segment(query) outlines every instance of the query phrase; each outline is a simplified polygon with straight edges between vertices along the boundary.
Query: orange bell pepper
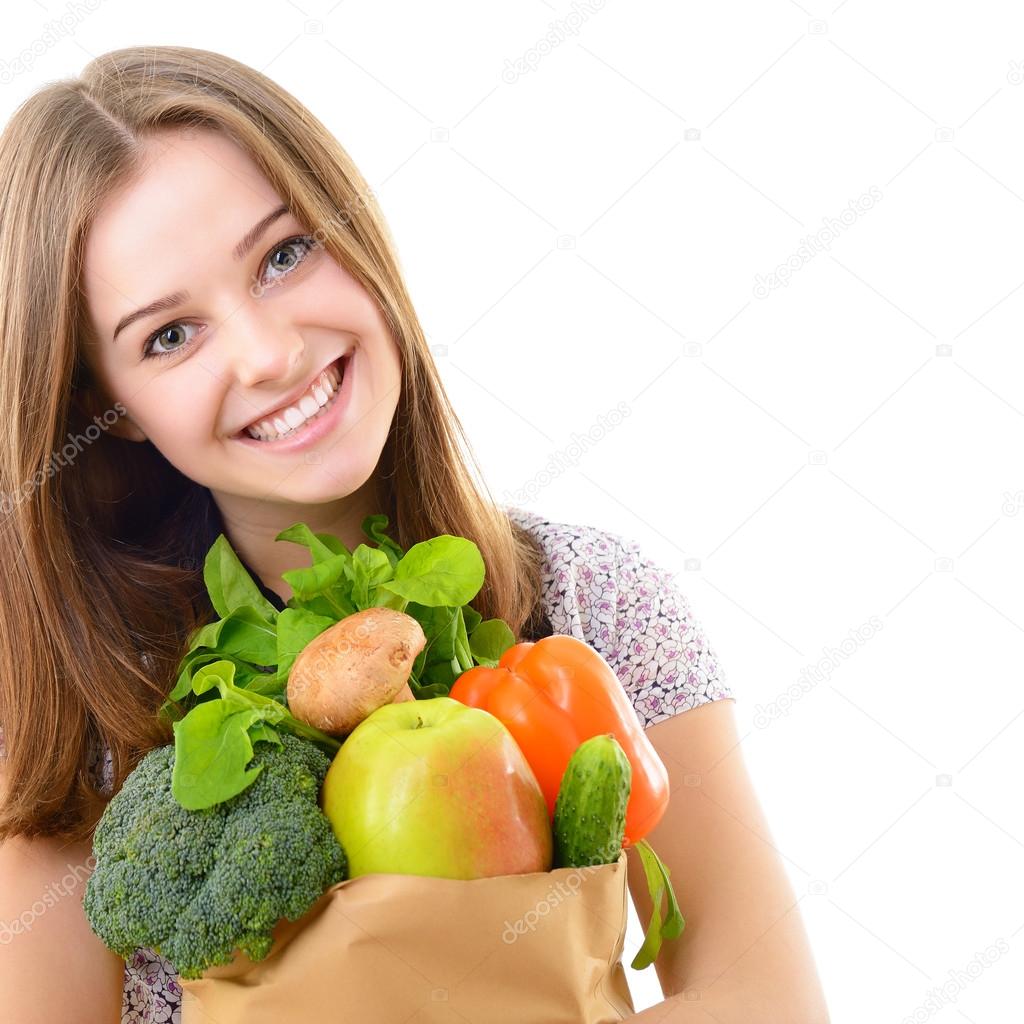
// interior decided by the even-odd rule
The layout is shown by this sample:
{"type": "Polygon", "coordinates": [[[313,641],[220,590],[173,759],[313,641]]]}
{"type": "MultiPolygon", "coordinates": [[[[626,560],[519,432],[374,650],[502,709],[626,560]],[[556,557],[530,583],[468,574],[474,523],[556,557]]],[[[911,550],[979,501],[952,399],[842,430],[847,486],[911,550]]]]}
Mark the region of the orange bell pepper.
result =
{"type": "Polygon", "coordinates": [[[632,767],[631,791],[627,807],[623,849],[635,844],[650,832],[663,817],[669,801],[669,780],[666,768],[650,742],[621,683],[611,666],[593,647],[570,635],[552,635],[535,642],[522,642],[505,650],[496,668],[477,666],[459,675],[450,691],[450,698],[490,712],[507,727],[535,773],[553,820],[559,787],[570,758],[582,742],[598,734],[611,733],[620,744],[632,767]]]}

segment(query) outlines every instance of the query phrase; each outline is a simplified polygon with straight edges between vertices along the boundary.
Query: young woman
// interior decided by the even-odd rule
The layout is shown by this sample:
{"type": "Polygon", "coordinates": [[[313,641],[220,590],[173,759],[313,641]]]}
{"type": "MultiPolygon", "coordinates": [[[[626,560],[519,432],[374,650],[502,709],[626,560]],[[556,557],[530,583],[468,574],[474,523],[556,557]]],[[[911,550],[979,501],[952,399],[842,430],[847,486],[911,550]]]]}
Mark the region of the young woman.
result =
{"type": "MultiPolygon", "coordinates": [[[[486,583],[474,605],[484,617],[501,616],[521,640],[563,631],[591,642],[611,663],[671,770],[717,772],[707,804],[677,787],[668,817],[652,837],[683,899],[688,929],[657,962],[666,994],[697,988],[707,1008],[742,990],[789,1021],[826,1019],[798,912],[779,924],[794,902],[778,857],[754,831],[767,832],[739,758],[727,682],[683,595],[633,541],[594,527],[560,523],[492,501],[449,403],[399,270],[395,249],[371,191],[342,147],[304,107],[269,79],[227,57],[196,49],[153,47],[112,51],[88,64],[80,78],[48,85],[20,106],[0,137],[0,396],[6,422],[0,442],[0,718],[5,750],[0,778],[0,1006],[9,1020],[176,1021],[180,994],[172,965],[147,949],[123,964],[92,937],[81,910],[81,887],[69,882],[43,913],[24,910],[49,881],[87,862],[91,834],[106,803],[147,750],[173,740],[156,718],[192,629],[215,617],[202,580],[203,555],[222,531],[279,608],[291,593],[281,573],[302,564],[294,546],[273,542],[279,532],[298,521],[357,546],[364,516],[383,511],[401,547],[444,532],[474,539],[486,561],[486,583]],[[710,803],[724,803],[744,827],[711,821],[710,803]],[[776,932],[753,957],[748,950],[773,924],[776,932]]],[[[629,885],[644,914],[650,913],[641,867],[631,862],[629,885]]]]}

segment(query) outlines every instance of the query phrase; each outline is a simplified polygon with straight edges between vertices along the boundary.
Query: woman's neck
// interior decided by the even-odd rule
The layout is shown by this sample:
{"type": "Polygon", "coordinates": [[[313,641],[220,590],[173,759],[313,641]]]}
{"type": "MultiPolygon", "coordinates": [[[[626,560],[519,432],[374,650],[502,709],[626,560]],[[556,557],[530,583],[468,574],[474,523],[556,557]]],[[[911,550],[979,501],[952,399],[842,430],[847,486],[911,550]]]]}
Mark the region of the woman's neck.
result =
{"type": "Polygon", "coordinates": [[[240,559],[257,575],[266,587],[286,602],[292,595],[292,588],[282,577],[283,572],[309,566],[309,553],[296,544],[274,541],[279,534],[296,523],[304,523],[315,533],[335,535],[351,552],[361,543],[370,543],[369,539],[362,531],[362,525],[367,516],[384,511],[374,506],[375,496],[372,477],[357,492],[330,504],[302,506],[237,500],[234,496],[213,495],[224,525],[223,531],[240,559]]]}

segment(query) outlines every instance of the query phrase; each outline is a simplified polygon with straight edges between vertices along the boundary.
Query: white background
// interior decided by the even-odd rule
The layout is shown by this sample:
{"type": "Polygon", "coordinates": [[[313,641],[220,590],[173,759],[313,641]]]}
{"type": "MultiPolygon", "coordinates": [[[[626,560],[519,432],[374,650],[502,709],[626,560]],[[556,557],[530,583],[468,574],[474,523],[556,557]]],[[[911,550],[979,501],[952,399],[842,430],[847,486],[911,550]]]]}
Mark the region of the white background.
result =
{"type": "MultiPolygon", "coordinates": [[[[1024,923],[1021,678],[1024,384],[1019,336],[1024,304],[1024,17],[1010,4],[838,2],[654,3],[316,2],[62,5],[37,1],[5,11],[0,118],[46,81],[77,73],[90,56],[124,45],[173,43],[221,51],[271,75],[319,116],[348,150],[381,200],[431,344],[494,494],[567,522],[589,523],[633,537],[677,576],[735,688],[744,753],[805,918],[835,1022],[1005,1021],[1018,1011],[1024,923]],[[791,269],[786,285],[764,286],[780,265],[791,269]],[[839,218],[868,194],[872,208],[839,218]]],[[[661,999],[654,972],[628,973],[638,1009],[661,999]]],[[[643,934],[632,918],[624,960],[631,959],[643,934]]]]}

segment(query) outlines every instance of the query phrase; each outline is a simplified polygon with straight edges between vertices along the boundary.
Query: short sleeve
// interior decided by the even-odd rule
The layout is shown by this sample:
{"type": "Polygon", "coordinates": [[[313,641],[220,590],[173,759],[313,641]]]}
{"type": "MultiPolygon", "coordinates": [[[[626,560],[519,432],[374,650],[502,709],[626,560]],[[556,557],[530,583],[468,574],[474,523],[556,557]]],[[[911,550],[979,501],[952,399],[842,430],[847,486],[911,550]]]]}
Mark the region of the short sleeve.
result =
{"type": "Polygon", "coordinates": [[[615,639],[605,657],[620,679],[645,729],[678,713],[715,700],[735,697],[719,659],[687,599],[675,583],[674,575],[650,557],[636,541],[612,534],[615,639]]]}

